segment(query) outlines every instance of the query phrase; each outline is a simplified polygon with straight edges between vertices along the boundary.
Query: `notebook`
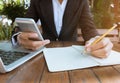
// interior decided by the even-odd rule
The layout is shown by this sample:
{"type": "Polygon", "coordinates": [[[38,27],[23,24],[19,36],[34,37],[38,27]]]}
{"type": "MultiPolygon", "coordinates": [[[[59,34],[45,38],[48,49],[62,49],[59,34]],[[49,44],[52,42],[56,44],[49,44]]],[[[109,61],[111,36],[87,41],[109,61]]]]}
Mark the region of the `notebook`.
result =
{"type": "Polygon", "coordinates": [[[65,47],[49,48],[45,48],[43,51],[45,58],[45,59],[47,63],[48,68],[50,72],[66,71],[69,70],[80,69],[92,67],[97,66],[102,66],[111,65],[120,64],[120,53],[113,50],[111,52],[110,56],[107,57],[109,58],[102,59],[94,57],[89,54],[83,54],[84,46],[74,45],[73,46],[65,47]]]}
{"type": "Polygon", "coordinates": [[[43,51],[44,47],[45,46],[40,47],[38,50],[34,51],[27,50],[19,46],[17,47],[13,47],[11,43],[12,42],[0,42],[0,73],[4,73],[9,72],[13,70],[21,65],[27,61],[38,55],[39,53],[43,51]]]}

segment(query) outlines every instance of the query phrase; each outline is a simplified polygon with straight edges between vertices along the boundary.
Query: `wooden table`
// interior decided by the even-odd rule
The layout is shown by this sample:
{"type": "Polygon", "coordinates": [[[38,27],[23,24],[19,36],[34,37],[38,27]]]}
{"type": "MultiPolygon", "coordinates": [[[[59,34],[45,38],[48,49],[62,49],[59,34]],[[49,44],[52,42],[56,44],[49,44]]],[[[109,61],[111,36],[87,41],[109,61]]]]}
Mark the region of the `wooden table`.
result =
{"type": "MultiPolygon", "coordinates": [[[[4,74],[0,74],[0,83],[120,83],[120,65],[113,66],[101,67],[96,67],[84,69],[78,70],[68,71],[55,73],[51,73],[49,72],[45,61],[44,58],[43,54],[41,53],[34,58],[22,65],[16,69],[8,73],[4,74]]],[[[73,44],[82,44],[79,42],[53,42],[50,44],[46,46],[49,47],[58,47],[69,46],[73,44]]],[[[120,44],[118,44],[114,42],[114,50],[120,51],[120,44]]]]}

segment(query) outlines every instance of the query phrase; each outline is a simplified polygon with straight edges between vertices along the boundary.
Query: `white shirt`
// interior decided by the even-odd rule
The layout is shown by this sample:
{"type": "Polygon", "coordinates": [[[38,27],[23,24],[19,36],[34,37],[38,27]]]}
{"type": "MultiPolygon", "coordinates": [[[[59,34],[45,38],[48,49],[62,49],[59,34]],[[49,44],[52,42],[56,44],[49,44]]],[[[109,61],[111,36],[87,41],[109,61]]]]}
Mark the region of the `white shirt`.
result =
{"type": "Polygon", "coordinates": [[[63,17],[66,6],[68,0],[62,0],[64,1],[60,4],[61,3],[57,0],[52,0],[53,7],[54,17],[54,21],[56,28],[57,34],[59,35],[62,27],[63,21],[63,17]]]}
{"type": "MultiPolygon", "coordinates": [[[[63,0],[62,4],[59,4],[61,3],[57,0],[52,0],[53,9],[54,17],[54,21],[57,33],[59,35],[61,30],[63,21],[63,17],[66,6],[68,0],[63,0]]],[[[39,24],[41,24],[40,20],[39,19],[39,24]]]]}

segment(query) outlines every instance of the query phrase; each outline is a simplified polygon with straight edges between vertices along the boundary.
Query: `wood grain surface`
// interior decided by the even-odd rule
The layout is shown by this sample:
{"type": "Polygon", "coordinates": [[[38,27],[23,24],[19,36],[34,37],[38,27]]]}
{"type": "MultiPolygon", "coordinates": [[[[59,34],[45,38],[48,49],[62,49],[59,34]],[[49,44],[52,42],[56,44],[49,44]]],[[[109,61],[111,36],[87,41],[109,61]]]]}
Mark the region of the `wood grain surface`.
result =
{"type": "MultiPolygon", "coordinates": [[[[109,66],[103,67],[95,67],[83,69],[81,69],[70,71],[61,72],[53,73],[49,72],[44,58],[43,53],[41,53],[34,58],[30,60],[14,70],[8,73],[2,74],[0,74],[0,83],[120,83],[120,65],[109,66]]],[[[45,47],[62,47],[74,45],[82,45],[85,43],[81,42],[51,42],[50,44],[45,47]]],[[[114,50],[120,51],[120,44],[113,42],[114,44],[114,50]]]]}

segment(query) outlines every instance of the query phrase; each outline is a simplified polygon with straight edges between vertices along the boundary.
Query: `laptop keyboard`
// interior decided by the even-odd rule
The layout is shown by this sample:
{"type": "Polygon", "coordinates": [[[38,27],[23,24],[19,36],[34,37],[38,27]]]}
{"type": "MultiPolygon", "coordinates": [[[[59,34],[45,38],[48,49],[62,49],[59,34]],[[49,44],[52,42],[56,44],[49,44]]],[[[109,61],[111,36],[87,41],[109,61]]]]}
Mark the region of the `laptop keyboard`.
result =
{"type": "Polygon", "coordinates": [[[19,52],[7,51],[0,50],[0,56],[4,64],[4,65],[8,65],[17,60],[23,57],[28,54],[30,53],[19,52]]]}

